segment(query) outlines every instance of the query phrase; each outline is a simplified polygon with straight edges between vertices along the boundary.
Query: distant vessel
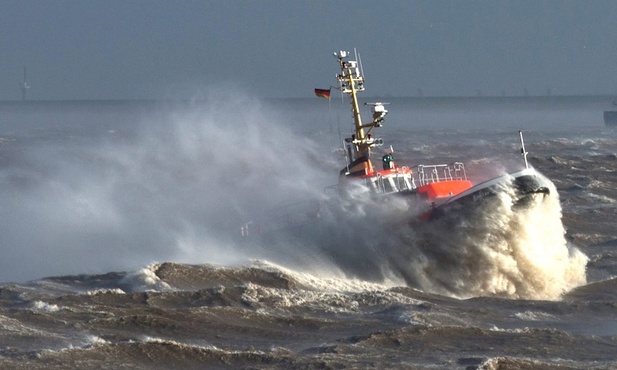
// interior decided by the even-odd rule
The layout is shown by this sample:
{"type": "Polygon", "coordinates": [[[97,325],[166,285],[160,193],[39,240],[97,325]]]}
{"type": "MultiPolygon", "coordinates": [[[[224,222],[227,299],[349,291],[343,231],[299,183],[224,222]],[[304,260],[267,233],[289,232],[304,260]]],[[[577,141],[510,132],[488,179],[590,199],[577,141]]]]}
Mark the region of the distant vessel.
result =
{"type": "Polygon", "coordinates": [[[610,126],[617,126],[617,101],[613,100],[612,104],[614,108],[613,110],[604,111],[603,116],[605,125],[610,126]]]}

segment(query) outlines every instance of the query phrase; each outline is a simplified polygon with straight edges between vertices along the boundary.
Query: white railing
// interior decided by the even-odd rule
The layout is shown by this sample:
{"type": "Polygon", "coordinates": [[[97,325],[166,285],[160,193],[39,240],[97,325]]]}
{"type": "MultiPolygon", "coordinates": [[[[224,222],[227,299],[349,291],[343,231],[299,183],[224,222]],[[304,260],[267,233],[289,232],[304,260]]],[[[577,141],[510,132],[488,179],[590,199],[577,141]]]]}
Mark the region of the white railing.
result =
{"type": "Polygon", "coordinates": [[[416,173],[418,180],[420,186],[441,181],[467,180],[463,162],[456,162],[452,164],[426,165],[418,165],[416,173]]]}
{"type": "MultiPolygon", "coordinates": [[[[415,189],[414,180],[410,174],[400,173],[395,173],[397,174],[382,176],[378,176],[374,183],[377,187],[377,193],[385,194],[397,192],[408,191],[415,189]]],[[[369,179],[366,184],[370,186],[371,180],[369,179]]]]}

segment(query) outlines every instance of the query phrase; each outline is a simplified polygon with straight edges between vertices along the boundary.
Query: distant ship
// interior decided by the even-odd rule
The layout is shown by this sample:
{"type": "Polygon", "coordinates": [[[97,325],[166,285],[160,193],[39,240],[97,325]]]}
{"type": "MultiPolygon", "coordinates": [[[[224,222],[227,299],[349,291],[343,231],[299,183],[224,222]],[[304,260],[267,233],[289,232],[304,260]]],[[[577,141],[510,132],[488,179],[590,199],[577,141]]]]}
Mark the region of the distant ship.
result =
{"type": "Polygon", "coordinates": [[[617,101],[613,100],[612,104],[613,106],[613,110],[610,110],[604,111],[603,116],[605,125],[610,126],[617,126],[617,101]]]}

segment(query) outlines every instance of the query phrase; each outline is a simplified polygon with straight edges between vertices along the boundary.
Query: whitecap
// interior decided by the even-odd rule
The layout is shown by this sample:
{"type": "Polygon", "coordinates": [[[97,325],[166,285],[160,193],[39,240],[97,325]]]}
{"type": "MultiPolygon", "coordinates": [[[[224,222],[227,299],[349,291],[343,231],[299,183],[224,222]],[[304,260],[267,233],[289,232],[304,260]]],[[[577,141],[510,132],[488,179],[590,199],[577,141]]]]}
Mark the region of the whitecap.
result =
{"type": "Polygon", "coordinates": [[[51,313],[60,311],[61,309],[58,305],[54,304],[51,304],[37,300],[33,302],[31,306],[33,310],[40,312],[42,312],[51,313]]]}
{"type": "Polygon", "coordinates": [[[120,283],[129,285],[131,291],[170,291],[175,290],[170,285],[160,279],[155,272],[159,266],[158,264],[154,264],[147,267],[128,274],[120,283]]]}

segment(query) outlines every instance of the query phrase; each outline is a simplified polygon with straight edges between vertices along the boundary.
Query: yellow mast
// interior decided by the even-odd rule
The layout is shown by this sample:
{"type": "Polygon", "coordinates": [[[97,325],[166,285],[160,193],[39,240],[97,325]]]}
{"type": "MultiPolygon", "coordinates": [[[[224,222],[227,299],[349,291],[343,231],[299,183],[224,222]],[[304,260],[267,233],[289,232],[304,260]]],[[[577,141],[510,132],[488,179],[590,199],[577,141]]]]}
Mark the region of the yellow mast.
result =
{"type": "Polygon", "coordinates": [[[352,106],[352,114],[354,119],[355,133],[351,140],[354,146],[355,152],[355,158],[349,158],[349,162],[362,157],[370,158],[370,149],[383,142],[379,139],[372,139],[369,134],[374,127],[381,127],[384,117],[388,113],[382,103],[372,103],[373,109],[373,121],[363,126],[357,96],[357,92],[364,91],[364,77],[363,77],[357,61],[350,61],[346,60],[349,54],[347,51],[340,51],[334,55],[340,63],[341,73],[337,77],[342,92],[348,94],[350,98],[352,106]],[[364,128],[368,128],[367,132],[364,128]]]}
{"type": "Polygon", "coordinates": [[[344,58],[348,57],[348,52],[342,51],[335,55],[339,61],[342,73],[337,76],[342,92],[348,94],[351,100],[352,108],[352,114],[354,119],[355,133],[353,140],[358,157],[365,155],[368,156],[365,137],[364,129],[362,125],[361,116],[356,92],[365,90],[363,84],[364,80],[359,71],[358,66],[356,61],[346,61],[344,58]]]}

